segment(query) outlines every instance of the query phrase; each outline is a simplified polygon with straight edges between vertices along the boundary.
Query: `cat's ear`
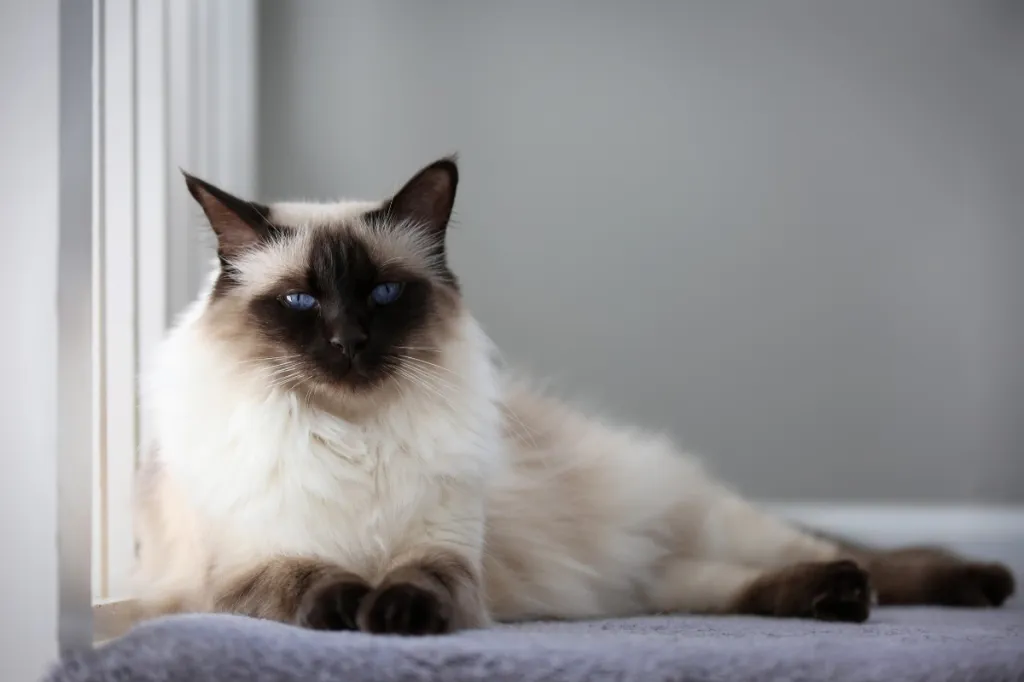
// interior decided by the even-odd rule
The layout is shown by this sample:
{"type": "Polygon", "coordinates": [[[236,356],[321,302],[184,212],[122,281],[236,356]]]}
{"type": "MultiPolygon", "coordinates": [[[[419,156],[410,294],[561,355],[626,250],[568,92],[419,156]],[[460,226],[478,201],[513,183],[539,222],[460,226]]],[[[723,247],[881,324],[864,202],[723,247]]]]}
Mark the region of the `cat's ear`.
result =
{"type": "Polygon", "coordinates": [[[189,192],[202,208],[218,240],[218,253],[223,257],[235,254],[272,236],[274,229],[268,220],[269,208],[263,205],[237,198],[215,186],[187,173],[182,170],[189,192]]]}
{"type": "Polygon", "coordinates": [[[408,221],[426,229],[431,233],[443,238],[449,222],[454,203],[458,181],[458,171],[455,156],[438,160],[422,169],[402,187],[384,207],[390,219],[396,221],[408,221]]]}

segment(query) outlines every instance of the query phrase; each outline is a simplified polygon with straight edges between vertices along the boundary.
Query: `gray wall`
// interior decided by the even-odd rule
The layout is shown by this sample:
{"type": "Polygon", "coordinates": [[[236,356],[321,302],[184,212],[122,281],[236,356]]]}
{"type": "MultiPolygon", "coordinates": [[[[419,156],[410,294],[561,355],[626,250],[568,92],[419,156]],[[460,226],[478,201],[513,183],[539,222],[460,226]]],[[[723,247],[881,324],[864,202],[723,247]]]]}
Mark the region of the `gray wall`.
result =
{"type": "Polygon", "coordinates": [[[509,357],[609,412],[673,433],[747,493],[766,498],[1024,501],[1024,63],[1024,12],[1012,0],[805,2],[413,2],[305,0],[261,4],[260,182],[264,198],[382,196],[422,164],[441,154],[459,150],[464,168],[452,257],[475,311],[509,357]]]}

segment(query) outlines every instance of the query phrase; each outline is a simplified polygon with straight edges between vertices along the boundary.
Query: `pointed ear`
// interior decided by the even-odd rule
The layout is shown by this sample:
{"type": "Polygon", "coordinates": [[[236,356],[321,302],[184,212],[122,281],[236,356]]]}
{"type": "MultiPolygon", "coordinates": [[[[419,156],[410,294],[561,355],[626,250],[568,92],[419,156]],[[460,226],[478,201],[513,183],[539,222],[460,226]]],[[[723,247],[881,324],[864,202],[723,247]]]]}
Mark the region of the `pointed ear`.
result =
{"type": "Polygon", "coordinates": [[[446,157],[431,164],[419,171],[384,207],[391,219],[397,221],[407,220],[426,227],[431,233],[443,237],[449,222],[454,203],[458,181],[458,171],[455,157],[446,157]]]}
{"type": "Polygon", "coordinates": [[[268,221],[269,207],[240,199],[182,170],[189,192],[202,208],[218,240],[218,254],[222,257],[229,256],[272,236],[276,230],[268,221]]]}

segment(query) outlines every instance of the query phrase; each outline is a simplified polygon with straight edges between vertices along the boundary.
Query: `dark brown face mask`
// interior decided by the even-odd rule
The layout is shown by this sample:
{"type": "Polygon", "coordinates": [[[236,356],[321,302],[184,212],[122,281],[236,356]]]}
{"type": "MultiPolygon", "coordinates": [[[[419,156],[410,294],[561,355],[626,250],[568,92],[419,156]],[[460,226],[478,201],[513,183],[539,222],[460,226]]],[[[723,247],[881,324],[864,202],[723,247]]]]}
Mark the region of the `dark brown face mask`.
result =
{"type": "Polygon", "coordinates": [[[393,197],[372,210],[337,224],[292,226],[276,221],[273,207],[239,199],[193,176],[186,175],[186,185],[205,213],[217,238],[221,272],[211,294],[213,301],[231,295],[243,282],[245,256],[254,250],[271,249],[300,238],[302,261],[287,278],[266,284],[258,295],[245,302],[245,319],[262,346],[272,348],[275,357],[292,357],[295,378],[356,388],[376,385],[396,370],[411,351],[439,345],[431,340],[458,295],[458,285],[446,262],[445,238],[459,178],[453,159],[442,159],[421,170],[393,197]],[[404,239],[417,245],[417,253],[408,259],[387,257],[386,241],[404,239]]]}

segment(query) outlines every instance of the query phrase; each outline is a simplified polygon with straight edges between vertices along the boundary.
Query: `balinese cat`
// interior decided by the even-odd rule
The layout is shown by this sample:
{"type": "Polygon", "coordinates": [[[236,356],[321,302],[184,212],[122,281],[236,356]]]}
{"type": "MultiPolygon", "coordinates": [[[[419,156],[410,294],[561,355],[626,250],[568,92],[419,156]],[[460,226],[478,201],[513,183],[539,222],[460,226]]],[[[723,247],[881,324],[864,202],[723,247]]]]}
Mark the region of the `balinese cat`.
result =
{"type": "Polygon", "coordinates": [[[881,604],[1001,605],[1015,589],[1013,575],[1002,565],[973,562],[936,548],[878,552],[804,532],[761,511],[715,480],[664,437],[612,425],[535,392],[500,369],[491,342],[466,308],[446,259],[445,237],[459,179],[455,160],[442,159],[422,169],[388,201],[264,205],[238,199],[195,177],[186,176],[187,187],[204,211],[217,238],[219,260],[208,287],[169,335],[147,377],[144,400],[155,427],[138,480],[139,598],[154,611],[229,611],[321,629],[357,629],[375,633],[430,634],[483,626],[496,620],[544,618],[573,619],[661,612],[739,613],[861,622],[867,619],[874,595],[881,604]]]}

